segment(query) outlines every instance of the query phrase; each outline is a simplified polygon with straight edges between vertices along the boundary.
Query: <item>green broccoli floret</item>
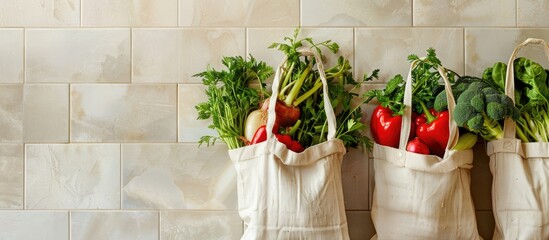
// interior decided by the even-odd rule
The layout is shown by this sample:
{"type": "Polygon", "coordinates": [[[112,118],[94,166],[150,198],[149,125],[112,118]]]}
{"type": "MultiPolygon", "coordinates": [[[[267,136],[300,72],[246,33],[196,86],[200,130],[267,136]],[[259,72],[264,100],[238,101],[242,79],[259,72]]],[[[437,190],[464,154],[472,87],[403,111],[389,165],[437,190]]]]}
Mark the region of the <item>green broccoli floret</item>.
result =
{"type": "Polygon", "coordinates": [[[479,135],[489,141],[503,137],[503,132],[500,121],[508,117],[514,117],[518,115],[518,110],[511,99],[504,94],[499,92],[488,84],[479,79],[469,84],[467,89],[460,95],[456,102],[456,106],[454,110],[453,119],[460,127],[463,127],[479,135]]]}
{"type": "Polygon", "coordinates": [[[484,111],[485,107],[486,107],[485,103],[485,99],[483,94],[478,94],[474,96],[473,96],[470,101],[471,106],[478,112],[480,112],[484,111]]]}
{"type": "Polygon", "coordinates": [[[442,90],[435,98],[434,105],[433,104],[434,109],[438,112],[441,112],[447,109],[448,105],[447,100],[446,90],[442,90]]]}
{"type": "Polygon", "coordinates": [[[458,126],[462,127],[466,127],[467,125],[466,124],[468,120],[472,118],[477,114],[474,108],[469,104],[457,104],[454,109],[453,116],[454,121],[456,122],[458,126]]]}
{"type": "Polygon", "coordinates": [[[474,132],[479,131],[482,129],[484,122],[484,118],[482,114],[476,114],[475,116],[467,121],[467,125],[469,129],[469,130],[474,132]]]}
{"type": "Polygon", "coordinates": [[[508,116],[507,114],[507,110],[506,106],[500,103],[496,102],[491,102],[486,105],[486,112],[488,116],[494,120],[498,121],[503,119],[508,116]]]}

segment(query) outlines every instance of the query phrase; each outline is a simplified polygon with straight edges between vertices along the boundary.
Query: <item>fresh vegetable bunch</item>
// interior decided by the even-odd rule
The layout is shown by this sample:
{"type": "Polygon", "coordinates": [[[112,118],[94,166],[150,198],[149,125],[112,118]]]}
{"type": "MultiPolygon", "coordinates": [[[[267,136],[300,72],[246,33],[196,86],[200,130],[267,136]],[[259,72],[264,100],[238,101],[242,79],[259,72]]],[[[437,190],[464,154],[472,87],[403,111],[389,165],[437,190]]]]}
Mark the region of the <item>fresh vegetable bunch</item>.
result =
{"type": "Polygon", "coordinates": [[[217,70],[210,67],[205,71],[194,75],[202,78],[202,82],[207,88],[205,92],[209,99],[205,102],[200,103],[195,107],[198,113],[198,119],[212,119],[212,124],[208,127],[217,131],[218,136],[204,136],[200,138],[199,143],[213,144],[219,139],[226,143],[229,149],[239,148],[246,145],[247,141],[244,137],[245,123],[249,113],[254,109],[258,108],[268,94],[265,90],[265,81],[273,72],[271,67],[267,66],[264,62],[258,61],[251,56],[247,60],[239,56],[233,57],[223,57],[222,62],[226,70],[217,70]],[[251,84],[257,85],[257,88],[252,87],[251,84]]]}
{"type": "MultiPolygon", "coordinates": [[[[488,141],[501,138],[503,137],[502,121],[506,118],[510,117],[514,119],[518,118],[519,111],[514,105],[513,101],[501,91],[497,82],[490,78],[482,79],[469,76],[464,76],[459,78],[452,87],[453,96],[456,100],[456,104],[453,114],[453,119],[457,125],[470,131],[488,141]]],[[[435,110],[439,111],[447,109],[446,91],[443,91],[436,96],[435,103],[435,110]]],[[[504,75],[496,75],[494,77],[499,78],[504,75]]]]}
{"type": "MultiPolygon", "coordinates": [[[[288,59],[285,66],[277,96],[270,96],[264,89],[264,82],[272,73],[272,68],[252,57],[247,61],[239,57],[227,57],[222,60],[228,71],[219,71],[210,68],[206,71],[195,75],[203,78],[203,83],[208,87],[206,91],[208,101],[195,106],[199,113],[199,119],[213,118],[213,123],[209,127],[217,130],[219,137],[205,136],[201,138],[200,143],[212,143],[219,138],[225,142],[231,149],[261,142],[266,140],[267,131],[266,127],[268,102],[271,97],[277,98],[277,103],[275,107],[276,117],[275,126],[272,131],[280,143],[284,143],[291,151],[300,152],[310,146],[326,141],[327,133],[327,121],[323,101],[322,84],[314,57],[301,55],[297,49],[304,47],[309,47],[321,55],[321,48],[326,48],[335,54],[339,48],[338,44],[327,41],[316,43],[310,38],[299,39],[299,29],[295,30],[293,37],[283,38],[288,43],[273,43],[270,47],[284,52],[288,59]],[[258,82],[258,89],[249,85],[258,82]]],[[[368,127],[362,123],[362,115],[360,105],[364,102],[355,91],[361,84],[353,79],[349,61],[340,56],[336,65],[325,70],[331,102],[336,114],[336,138],[341,139],[346,147],[361,147],[371,148],[371,140],[362,133],[368,127]]]]}
{"type": "MultiPolygon", "coordinates": [[[[303,56],[297,51],[301,48],[308,47],[317,52],[321,57],[325,57],[322,53],[321,48],[327,49],[335,55],[339,49],[339,45],[329,40],[318,43],[314,42],[312,38],[299,38],[300,29],[295,29],[293,37],[284,37],[285,43],[274,43],[268,48],[274,48],[284,53],[287,58],[277,96],[270,96],[278,99],[275,107],[277,132],[275,134],[279,140],[290,137],[292,143],[287,145],[300,145],[295,149],[303,149],[325,141],[327,136],[327,121],[323,101],[322,83],[319,71],[315,66],[317,64],[315,58],[311,56],[303,56]]],[[[348,60],[339,55],[337,64],[325,70],[332,107],[336,115],[336,138],[341,139],[346,147],[356,147],[371,148],[371,141],[362,132],[368,127],[362,123],[361,102],[358,95],[354,92],[361,84],[352,78],[351,66],[348,60]],[[357,101],[361,103],[352,104],[357,101]]],[[[266,115],[269,99],[266,99],[258,115],[262,116],[266,115]]],[[[258,128],[259,139],[264,139],[261,124],[250,129],[258,128]]],[[[256,136],[252,136],[251,144],[255,143],[256,136]]]]}
{"type": "MultiPolygon", "coordinates": [[[[513,62],[514,66],[515,104],[518,109],[518,113],[514,113],[513,118],[517,122],[516,136],[524,142],[549,142],[549,89],[548,70],[544,69],[540,64],[523,57],[518,57],[513,62]]],[[[499,62],[488,68],[483,72],[483,79],[497,86],[500,93],[504,93],[505,75],[507,68],[506,64],[499,62]]]]}
{"type": "MultiPolygon", "coordinates": [[[[410,137],[407,147],[408,151],[424,154],[431,154],[443,157],[449,138],[449,115],[446,109],[435,110],[434,107],[436,95],[441,92],[444,87],[439,82],[441,78],[438,68],[442,64],[436,55],[435,49],[429,47],[426,57],[420,59],[417,55],[412,54],[408,58],[409,61],[418,61],[412,71],[412,119],[410,137]]],[[[405,106],[403,103],[405,82],[401,75],[395,75],[387,84],[384,90],[372,90],[365,93],[366,102],[376,99],[379,104],[374,111],[371,117],[371,124],[370,128],[374,139],[378,144],[398,148],[403,115],[405,106]]],[[[454,71],[448,70],[447,75],[448,79],[453,82],[456,75],[454,71]]],[[[472,147],[469,134],[466,138],[469,146],[464,146],[458,143],[460,149],[466,149],[472,147]]]]}

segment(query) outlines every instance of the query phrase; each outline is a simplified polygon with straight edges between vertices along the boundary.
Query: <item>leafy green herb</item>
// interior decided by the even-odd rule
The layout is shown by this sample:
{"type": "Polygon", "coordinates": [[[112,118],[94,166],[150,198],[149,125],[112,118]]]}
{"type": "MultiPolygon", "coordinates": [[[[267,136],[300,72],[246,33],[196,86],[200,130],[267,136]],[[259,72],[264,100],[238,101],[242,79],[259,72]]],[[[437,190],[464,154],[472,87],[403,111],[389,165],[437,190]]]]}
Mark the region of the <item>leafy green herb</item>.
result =
{"type": "Polygon", "coordinates": [[[222,60],[223,65],[228,69],[220,71],[210,67],[205,71],[193,76],[201,77],[203,84],[207,87],[206,92],[208,100],[199,104],[195,107],[198,112],[198,119],[212,119],[212,124],[208,127],[216,130],[219,136],[204,136],[199,140],[199,144],[205,143],[208,145],[213,144],[219,139],[226,143],[229,149],[239,148],[245,145],[243,138],[244,132],[244,126],[248,113],[260,106],[267,94],[264,81],[273,73],[272,68],[250,56],[249,61],[240,56],[233,57],[224,57],[222,60]],[[254,88],[249,85],[257,84],[259,88],[254,88]]]}

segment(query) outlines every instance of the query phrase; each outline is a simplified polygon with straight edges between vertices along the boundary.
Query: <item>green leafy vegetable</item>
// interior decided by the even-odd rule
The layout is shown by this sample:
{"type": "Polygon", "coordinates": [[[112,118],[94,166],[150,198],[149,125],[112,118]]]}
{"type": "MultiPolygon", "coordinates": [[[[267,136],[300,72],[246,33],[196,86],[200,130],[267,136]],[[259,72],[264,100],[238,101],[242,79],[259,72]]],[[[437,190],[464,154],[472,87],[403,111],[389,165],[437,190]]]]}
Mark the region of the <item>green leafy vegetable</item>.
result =
{"type": "Polygon", "coordinates": [[[253,110],[258,108],[267,94],[264,81],[273,73],[272,68],[250,56],[251,57],[247,60],[240,56],[233,57],[223,57],[222,62],[226,70],[218,70],[209,67],[206,71],[199,73],[193,76],[201,77],[203,84],[207,87],[206,92],[208,100],[199,104],[195,107],[198,112],[198,119],[212,119],[212,124],[208,127],[216,130],[219,136],[204,136],[199,140],[199,144],[214,144],[216,140],[220,139],[227,144],[229,149],[239,148],[245,145],[244,137],[244,125],[247,115],[253,110]],[[258,84],[258,88],[250,87],[250,84],[258,84]]]}

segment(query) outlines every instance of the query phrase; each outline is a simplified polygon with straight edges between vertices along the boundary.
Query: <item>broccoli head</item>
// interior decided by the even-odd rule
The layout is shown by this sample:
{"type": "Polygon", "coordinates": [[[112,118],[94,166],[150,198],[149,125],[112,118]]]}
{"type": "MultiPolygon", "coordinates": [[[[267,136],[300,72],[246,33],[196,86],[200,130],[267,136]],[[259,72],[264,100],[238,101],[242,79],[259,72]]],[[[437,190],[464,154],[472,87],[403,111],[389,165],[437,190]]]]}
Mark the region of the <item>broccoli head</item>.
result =
{"type": "Polygon", "coordinates": [[[481,136],[486,140],[493,140],[502,137],[503,132],[500,121],[508,117],[513,117],[518,116],[519,112],[510,98],[488,84],[479,79],[478,81],[474,81],[469,84],[467,89],[460,95],[456,102],[456,106],[454,110],[453,118],[460,127],[463,127],[481,136]]]}

